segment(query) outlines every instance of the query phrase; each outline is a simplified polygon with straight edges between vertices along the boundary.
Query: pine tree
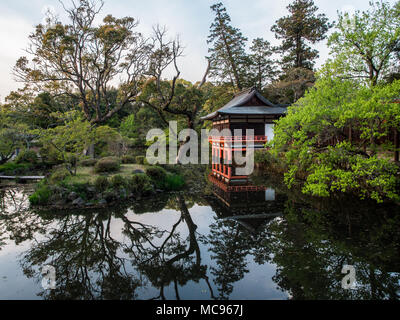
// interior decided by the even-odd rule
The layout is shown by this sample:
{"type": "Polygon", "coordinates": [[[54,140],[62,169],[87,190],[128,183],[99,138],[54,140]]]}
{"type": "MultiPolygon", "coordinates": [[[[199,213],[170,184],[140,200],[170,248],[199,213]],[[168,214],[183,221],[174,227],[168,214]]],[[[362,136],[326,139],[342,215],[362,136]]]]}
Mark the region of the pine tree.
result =
{"type": "Polygon", "coordinates": [[[287,7],[290,15],[280,18],[271,29],[275,34],[276,38],[283,40],[282,44],[277,49],[283,55],[282,64],[282,69],[287,70],[293,68],[304,68],[312,70],[318,55],[318,51],[310,47],[308,43],[314,44],[325,39],[328,31],[332,26],[329,22],[325,14],[316,14],[318,9],[313,0],[296,0],[287,7]]]}
{"type": "Polygon", "coordinates": [[[251,63],[249,76],[252,80],[252,85],[257,87],[260,90],[264,88],[267,84],[273,81],[276,75],[276,62],[270,58],[273,53],[273,49],[268,41],[261,38],[254,39],[250,48],[251,51],[250,58],[251,63]]]}
{"type": "Polygon", "coordinates": [[[246,84],[246,71],[249,65],[249,58],[246,53],[245,49],[247,38],[243,36],[240,30],[231,26],[231,19],[222,3],[218,3],[211,6],[212,11],[215,13],[215,19],[210,28],[210,34],[208,37],[207,43],[212,45],[209,49],[210,56],[209,57],[211,64],[210,76],[222,82],[229,82],[238,89],[242,90],[246,84]]]}

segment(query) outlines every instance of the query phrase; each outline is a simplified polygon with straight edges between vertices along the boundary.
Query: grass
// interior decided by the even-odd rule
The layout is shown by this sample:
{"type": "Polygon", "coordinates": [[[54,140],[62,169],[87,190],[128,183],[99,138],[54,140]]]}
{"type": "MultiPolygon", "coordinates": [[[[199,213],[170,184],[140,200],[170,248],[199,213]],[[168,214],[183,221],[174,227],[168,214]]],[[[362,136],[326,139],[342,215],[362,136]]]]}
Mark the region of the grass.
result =
{"type": "Polygon", "coordinates": [[[116,175],[120,175],[124,177],[132,176],[134,170],[141,170],[145,171],[146,165],[130,164],[122,164],[119,171],[107,174],[101,174],[95,173],[93,167],[77,167],[77,174],[74,176],[70,176],[63,180],[69,184],[82,183],[93,183],[99,175],[100,176],[112,177],[116,175]]]}

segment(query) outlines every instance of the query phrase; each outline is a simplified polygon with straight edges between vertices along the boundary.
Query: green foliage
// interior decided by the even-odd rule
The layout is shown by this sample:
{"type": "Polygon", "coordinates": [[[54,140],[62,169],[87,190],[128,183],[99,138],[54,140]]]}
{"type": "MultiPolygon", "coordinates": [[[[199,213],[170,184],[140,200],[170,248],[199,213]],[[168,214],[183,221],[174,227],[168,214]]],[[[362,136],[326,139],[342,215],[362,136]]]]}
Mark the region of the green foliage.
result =
{"type": "Polygon", "coordinates": [[[114,158],[110,157],[105,158],[101,159],[96,163],[95,168],[95,172],[98,173],[107,173],[119,171],[120,167],[120,162],[114,158]]]}
{"type": "Polygon", "coordinates": [[[18,164],[14,162],[9,162],[2,165],[0,165],[0,173],[7,175],[14,175],[23,173],[31,169],[32,167],[33,166],[29,163],[24,163],[18,164]]]}
{"type": "Polygon", "coordinates": [[[151,181],[149,177],[145,174],[135,174],[130,178],[128,180],[128,186],[129,190],[135,194],[143,194],[147,193],[152,190],[151,181]]]}
{"type": "Polygon", "coordinates": [[[30,203],[33,205],[44,205],[48,204],[49,199],[52,193],[51,189],[47,183],[48,182],[44,180],[38,184],[35,191],[29,198],[30,203]]]}
{"type": "Polygon", "coordinates": [[[23,146],[28,134],[27,135],[26,125],[17,123],[12,117],[11,113],[4,111],[1,107],[0,112],[0,165],[5,163],[10,160],[15,153],[15,150],[23,146]]]}
{"type": "Polygon", "coordinates": [[[161,167],[157,166],[152,166],[146,169],[146,173],[152,180],[156,182],[159,181],[164,181],[167,175],[167,171],[161,167]]]}
{"type": "Polygon", "coordinates": [[[370,9],[362,12],[358,11],[353,15],[346,13],[340,13],[335,32],[330,36],[328,44],[335,59],[337,66],[337,74],[345,78],[352,78],[360,80],[367,80],[370,84],[375,85],[392,70],[393,65],[398,57],[398,50],[400,43],[400,8],[398,3],[392,6],[384,1],[381,2],[370,2],[370,9]]]}
{"type": "Polygon", "coordinates": [[[71,175],[67,169],[65,168],[61,168],[55,171],[54,171],[50,177],[49,181],[51,184],[55,184],[60,182],[64,180],[66,178],[71,175]]]}
{"type": "Polygon", "coordinates": [[[15,162],[19,164],[22,163],[29,163],[34,165],[37,164],[38,160],[38,157],[36,152],[32,150],[25,150],[19,154],[15,160],[15,162]]]}
{"type": "Polygon", "coordinates": [[[110,183],[111,187],[115,188],[119,188],[124,187],[126,186],[127,182],[124,177],[123,177],[120,175],[115,175],[110,179],[110,183]]]}
{"type": "Polygon", "coordinates": [[[134,157],[130,155],[124,155],[126,156],[122,156],[121,160],[123,164],[134,164],[136,161],[135,157],[134,157]]]}
{"type": "Polygon", "coordinates": [[[70,111],[57,116],[62,119],[63,125],[45,130],[39,129],[33,131],[40,136],[40,141],[43,146],[44,150],[41,150],[41,155],[43,155],[43,151],[48,151],[48,157],[53,161],[61,161],[65,163],[69,171],[73,174],[72,168],[76,168],[77,160],[85,158],[84,152],[91,144],[95,144],[96,142],[115,138],[117,134],[114,130],[106,126],[94,127],[86,120],[83,117],[81,113],[74,111],[70,111]]]}
{"type": "Polygon", "coordinates": [[[247,39],[238,28],[233,27],[231,24],[231,19],[222,3],[220,2],[211,6],[212,11],[215,13],[215,18],[210,29],[210,34],[208,37],[207,43],[212,45],[209,49],[211,65],[210,75],[222,82],[231,82],[234,86],[240,90],[246,86],[246,75],[249,62],[249,58],[245,51],[247,39]]]}
{"type": "Polygon", "coordinates": [[[275,34],[277,39],[282,39],[283,41],[278,51],[283,55],[282,64],[282,69],[287,70],[294,68],[301,68],[312,69],[318,56],[318,51],[311,48],[308,43],[314,44],[325,39],[328,31],[332,25],[328,22],[328,18],[323,14],[316,14],[318,7],[316,7],[313,0],[296,0],[287,7],[291,15],[279,19],[271,29],[275,34]]]}
{"type": "MultiPolygon", "coordinates": [[[[286,117],[280,119],[276,124],[272,152],[275,157],[283,157],[286,167],[285,182],[289,187],[305,178],[303,192],[309,194],[320,196],[327,196],[335,192],[353,192],[363,197],[369,197],[381,202],[386,198],[400,200],[396,188],[396,174],[399,169],[394,163],[378,156],[378,140],[387,138],[392,128],[400,129],[400,112],[398,104],[392,103],[400,91],[400,81],[396,81],[389,85],[371,87],[365,87],[350,81],[344,81],[333,77],[328,71],[324,70],[316,84],[306,95],[290,108],[286,117]],[[354,138],[350,141],[341,142],[349,128],[352,128],[354,138]]],[[[394,147],[390,140],[385,145],[379,145],[380,151],[393,151],[394,147]]]]}
{"type": "Polygon", "coordinates": [[[162,189],[168,191],[177,191],[182,189],[185,184],[185,182],[182,176],[175,174],[167,174],[167,175],[164,180],[162,185],[162,189]]]}
{"type": "Polygon", "coordinates": [[[136,156],[135,159],[136,164],[140,164],[144,165],[146,161],[146,160],[145,156],[136,156]]]}
{"type": "Polygon", "coordinates": [[[96,165],[97,161],[96,159],[85,159],[80,161],[80,165],[86,167],[94,167],[96,165]]]}
{"type": "Polygon", "coordinates": [[[110,184],[108,178],[104,176],[99,176],[95,179],[94,184],[94,185],[97,191],[101,192],[106,191],[110,184]]]}

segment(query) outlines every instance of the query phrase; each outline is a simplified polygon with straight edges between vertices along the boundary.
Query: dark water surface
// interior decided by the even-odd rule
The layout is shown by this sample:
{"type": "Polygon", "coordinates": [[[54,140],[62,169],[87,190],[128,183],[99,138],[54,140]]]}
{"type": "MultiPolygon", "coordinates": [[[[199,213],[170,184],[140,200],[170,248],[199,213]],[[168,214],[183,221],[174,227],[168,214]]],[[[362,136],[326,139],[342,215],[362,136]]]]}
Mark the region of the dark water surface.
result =
{"type": "Polygon", "coordinates": [[[134,203],[124,203],[108,209],[79,212],[39,212],[29,208],[27,197],[30,193],[20,188],[0,189],[0,299],[400,299],[400,220],[397,206],[378,205],[353,199],[344,199],[310,203],[293,194],[281,193],[273,186],[263,189],[244,190],[212,185],[202,194],[181,193],[155,197],[134,203]],[[43,290],[41,270],[46,264],[56,268],[56,290],[43,290]],[[356,280],[354,289],[342,289],[343,265],[355,266],[356,280]]]}

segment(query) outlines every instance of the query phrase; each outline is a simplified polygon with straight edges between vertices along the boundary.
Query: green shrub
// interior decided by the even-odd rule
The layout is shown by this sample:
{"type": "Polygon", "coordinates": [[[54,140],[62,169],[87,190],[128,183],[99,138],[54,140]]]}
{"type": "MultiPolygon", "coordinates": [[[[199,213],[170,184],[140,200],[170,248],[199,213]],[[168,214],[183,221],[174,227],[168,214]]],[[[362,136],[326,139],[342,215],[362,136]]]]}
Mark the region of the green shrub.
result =
{"type": "Polygon", "coordinates": [[[45,205],[47,204],[52,193],[52,191],[44,179],[42,182],[38,184],[36,189],[34,193],[29,197],[29,200],[32,205],[45,205]]]}
{"type": "Polygon", "coordinates": [[[96,159],[87,159],[80,161],[80,165],[84,167],[94,167],[96,165],[97,161],[96,159]]]}
{"type": "Polygon", "coordinates": [[[145,163],[145,156],[136,156],[135,161],[136,159],[136,164],[140,164],[144,165],[145,163]]]}
{"type": "Polygon", "coordinates": [[[70,175],[69,171],[65,168],[60,168],[53,172],[49,180],[51,184],[55,184],[62,181],[70,175]]]}
{"type": "Polygon", "coordinates": [[[149,177],[145,174],[135,174],[130,178],[128,180],[128,187],[130,191],[136,194],[144,194],[152,190],[151,181],[149,177]]]}
{"type": "Polygon", "coordinates": [[[37,164],[38,160],[38,156],[37,156],[36,152],[35,152],[31,150],[27,150],[20,153],[15,160],[16,163],[19,164],[24,163],[37,164]]]}
{"type": "Polygon", "coordinates": [[[165,179],[162,186],[163,189],[169,191],[177,191],[182,189],[182,188],[185,184],[185,182],[182,176],[175,174],[168,174],[165,179]]]}
{"type": "Polygon", "coordinates": [[[106,158],[101,159],[96,163],[95,167],[95,171],[96,173],[109,172],[115,172],[119,170],[120,168],[120,163],[119,161],[112,157],[108,157],[106,158]]]}
{"type": "Polygon", "coordinates": [[[104,191],[109,187],[109,182],[107,178],[108,177],[103,176],[99,176],[95,179],[94,184],[94,185],[97,191],[103,192],[104,191]]]}
{"type": "Polygon", "coordinates": [[[123,164],[134,164],[135,162],[135,158],[132,156],[130,155],[126,155],[122,157],[121,160],[123,164]]]}
{"type": "Polygon", "coordinates": [[[153,166],[146,169],[146,173],[152,180],[156,182],[160,182],[165,180],[167,175],[167,171],[161,167],[157,166],[153,166]]]}
{"type": "Polygon", "coordinates": [[[7,175],[15,175],[23,173],[32,168],[32,164],[28,163],[24,163],[18,164],[14,162],[9,162],[2,165],[0,165],[0,173],[7,175]]]}
{"type": "Polygon", "coordinates": [[[116,175],[112,177],[110,181],[110,185],[114,188],[118,188],[125,187],[127,183],[125,179],[120,175],[116,175]]]}

